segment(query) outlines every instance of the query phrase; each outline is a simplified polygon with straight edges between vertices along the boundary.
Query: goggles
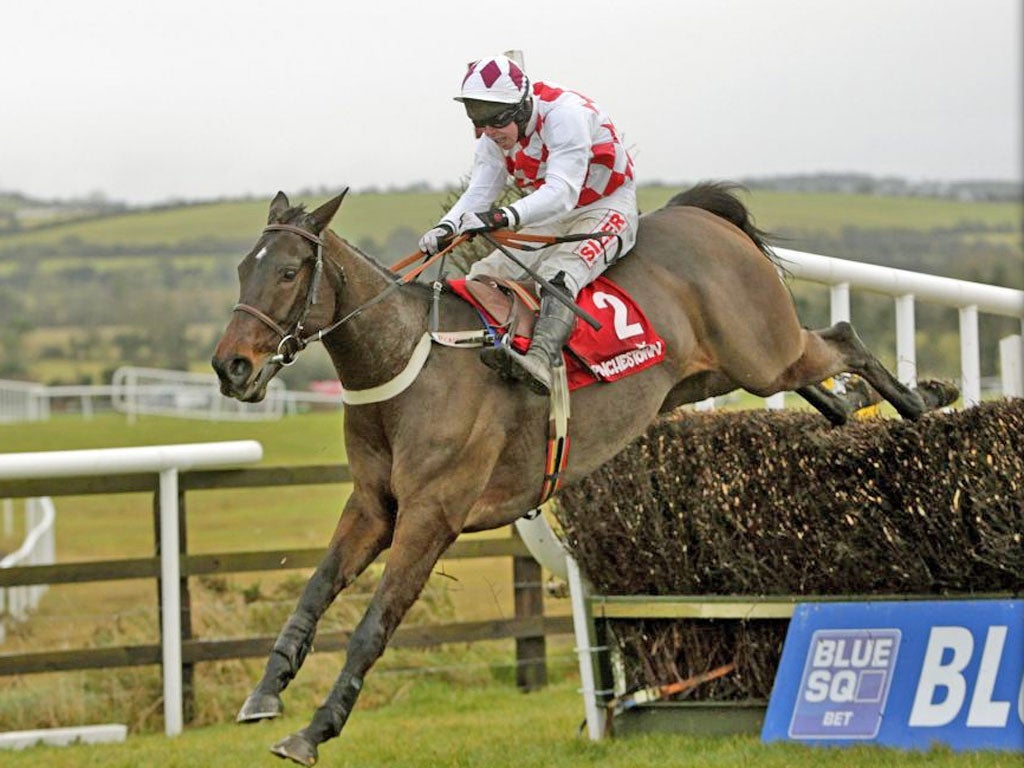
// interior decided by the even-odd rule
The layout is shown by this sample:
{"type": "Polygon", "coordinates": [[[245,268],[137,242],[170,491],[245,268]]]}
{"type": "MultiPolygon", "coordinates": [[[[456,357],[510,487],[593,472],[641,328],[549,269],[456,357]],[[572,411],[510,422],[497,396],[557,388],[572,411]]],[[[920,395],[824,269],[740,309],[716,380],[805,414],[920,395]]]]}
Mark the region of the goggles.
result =
{"type": "Polygon", "coordinates": [[[499,129],[508,125],[514,121],[519,110],[520,105],[516,104],[508,107],[495,114],[488,117],[476,118],[469,116],[475,128],[480,129],[488,127],[499,129]]]}

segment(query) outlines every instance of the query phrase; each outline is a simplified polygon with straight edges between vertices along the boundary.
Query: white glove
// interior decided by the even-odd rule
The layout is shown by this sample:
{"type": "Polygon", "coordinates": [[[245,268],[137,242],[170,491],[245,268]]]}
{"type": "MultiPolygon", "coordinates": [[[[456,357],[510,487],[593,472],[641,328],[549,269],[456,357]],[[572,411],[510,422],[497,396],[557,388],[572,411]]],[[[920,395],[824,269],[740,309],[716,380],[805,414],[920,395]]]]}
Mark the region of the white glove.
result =
{"type": "Polygon", "coordinates": [[[424,234],[419,241],[419,250],[428,255],[434,255],[448,244],[446,241],[450,240],[455,233],[455,228],[447,222],[442,222],[424,234]]]}

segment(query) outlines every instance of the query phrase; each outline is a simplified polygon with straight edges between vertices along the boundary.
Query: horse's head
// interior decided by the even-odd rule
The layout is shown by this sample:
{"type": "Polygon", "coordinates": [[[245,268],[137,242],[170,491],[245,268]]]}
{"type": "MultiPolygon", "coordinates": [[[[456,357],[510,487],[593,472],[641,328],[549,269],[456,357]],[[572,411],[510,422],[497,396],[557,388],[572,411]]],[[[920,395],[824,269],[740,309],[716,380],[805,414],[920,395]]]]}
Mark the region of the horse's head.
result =
{"type": "Polygon", "coordinates": [[[247,402],[263,400],[269,382],[282,366],[287,365],[302,346],[301,339],[329,324],[336,307],[335,283],[339,276],[331,262],[325,259],[323,251],[328,226],[344,198],[345,191],[308,214],[302,206],[292,206],[282,191],[271,202],[267,225],[252,250],[239,265],[240,295],[230,321],[214,352],[212,365],[220,380],[222,394],[247,402]]]}

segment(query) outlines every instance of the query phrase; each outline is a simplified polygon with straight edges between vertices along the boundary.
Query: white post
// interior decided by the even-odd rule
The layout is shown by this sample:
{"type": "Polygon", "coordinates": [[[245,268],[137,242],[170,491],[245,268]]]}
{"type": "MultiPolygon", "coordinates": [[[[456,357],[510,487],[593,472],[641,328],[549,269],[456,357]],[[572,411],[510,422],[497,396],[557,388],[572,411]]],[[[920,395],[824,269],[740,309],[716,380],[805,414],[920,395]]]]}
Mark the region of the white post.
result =
{"type": "Polygon", "coordinates": [[[895,298],[897,378],[900,382],[911,388],[916,387],[916,378],[915,307],[913,294],[905,294],[895,298]]]}
{"type": "Polygon", "coordinates": [[[594,647],[594,635],[588,602],[589,590],[586,582],[574,558],[567,556],[566,561],[576,647],[580,672],[581,688],[589,739],[595,741],[602,739],[605,732],[606,710],[599,705],[595,671],[595,655],[598,649],[594,647]]]}
{"type": "Polygon", "coordinates": [[[978,327],[978,310],[976,305],[962,307],[959,311],[960,341],[962,377],[962,396],[964,408],[978,405],[981,401],[980,380],[980,349],[978,327]]]}
{"type": "Polygon", "coordinates": [[[1000,372],[1003,397],[1024,397],[1024,335],[1013,335],[1001,339],[999,346],[1000,372]]]}
{"type": "Polygon", "coordinates": [[[160,472],[159,500],[161,542],[160,547],[161,573],[163,689],[164,697],[165,735],[174,736],[181,734],[183,727],[182,661],[180,617],[180,566],[178,546],[179,535],[178,512],[178,468],[169,468],[160,472]]]}
{"type": "Polygon", "coordinates": [[[850,284],[847,282],[842,282],[831,286],[830,291],[830,321],[833,325],[842,321],[850,322],[850,284]]]}
{"type": "Polygon", "coordinates": [[[139,410],[139,397],[137,373],[133,368],[131,372],[124,380],[125,392],[124,396],[127,404],[127,423],[132,424],[136,423],[139,410]]]}
{"type": "Polygon", "coordinates": [[[765,405],[766,409],[775,410],[780,410],[785,408],[785,392],[779,392],[766,398],[765,399],[765,405]]]}
{"type": "Polygon", "coordinates": [[[14,534],[14,508],[12,499],[7,498],[3,500],[3,529],[5,538],[11,538],[14,534]]]}

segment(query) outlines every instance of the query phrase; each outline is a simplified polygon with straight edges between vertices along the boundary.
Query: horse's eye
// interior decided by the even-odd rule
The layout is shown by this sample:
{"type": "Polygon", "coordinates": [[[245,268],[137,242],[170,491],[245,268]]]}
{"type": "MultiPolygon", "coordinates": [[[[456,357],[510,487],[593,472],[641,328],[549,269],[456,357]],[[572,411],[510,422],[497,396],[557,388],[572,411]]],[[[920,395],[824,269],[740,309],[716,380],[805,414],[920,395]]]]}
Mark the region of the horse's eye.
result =
{"type": "Polygon", "coordinates": [[[281,269],[281,276],[284,281],[291,281],[295,279],[297,275],[298,271],[296,268],[286,267],[281,269]]]}

